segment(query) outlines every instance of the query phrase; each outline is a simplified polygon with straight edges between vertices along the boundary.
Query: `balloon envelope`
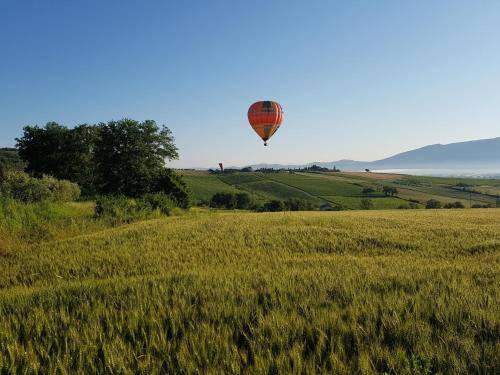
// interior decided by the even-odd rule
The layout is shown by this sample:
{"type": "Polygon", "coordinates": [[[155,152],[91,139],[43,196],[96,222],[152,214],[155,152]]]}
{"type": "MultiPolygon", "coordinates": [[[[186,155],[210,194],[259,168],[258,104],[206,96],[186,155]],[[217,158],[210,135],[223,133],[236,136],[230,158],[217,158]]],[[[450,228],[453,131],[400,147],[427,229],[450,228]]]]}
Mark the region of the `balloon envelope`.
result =
{"type": "Polygon", "coordinates": [[[283,121],[283,109],[279,103],[272,101],[260,101],[251,105],[248,111],[248,119],[250,124],[256,133],[262,138],[266,145],[267,140],[271,138],[274,133],[278,130],[283,121]]]}

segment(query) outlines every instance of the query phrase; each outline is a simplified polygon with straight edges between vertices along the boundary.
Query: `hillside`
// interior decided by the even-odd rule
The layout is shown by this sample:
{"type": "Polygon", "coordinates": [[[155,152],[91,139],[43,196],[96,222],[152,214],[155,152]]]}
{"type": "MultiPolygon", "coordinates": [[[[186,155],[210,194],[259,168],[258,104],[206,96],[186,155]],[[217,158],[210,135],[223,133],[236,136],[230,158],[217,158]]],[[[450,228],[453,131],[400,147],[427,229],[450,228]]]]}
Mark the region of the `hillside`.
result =
{"type": "Polygon", "coordinates": [[[357,171],[367,169],[463,169],[492,170],[500,175],[500,137],[496,138],[455,143],[445,145],[439,144],[431,145],[405,152],[383,159],[375,161],[365,161],[343,160],[328,162],[317,162],[301,165],[259,164],[251,166],[255,169],[262,168],[272,168],[276,169],[285,168],[301,168],[305,166],[310,166],[314,164],[332,169],[335,166],[343,170],[357,171]]]}
{"type": "Polygon", "coordinates": [[[184,178],[193,192],[195,198],[199,203],[208,202],[213,194],[220,192],[235,192],[242,191],[250,193],[257,201],[284,200],[291,198],[297,198],[307,200],[318,207],[324,203],[328,203],[336,207],[347,209],[359,209],[362,199],[370,199],[375,209],[393,209],[403,207],[408,207],[411,202],[422,208],[429,199],[438,200],[443,203],[447,203],[459,201],[466,207],[473,205],[487,205],[496,206],[500,195],[500,180],[485,179],[442,178],[419,177],[395,174],[365,173],[338,173],[324,172],[320,173],[304,172],[280,172],[266,173],[258,172],[211,174],[201,171],[197,172],[185,173],[184,178]],[[382,191],[384,186],[395,188],[399,191],[394,197],[386,197],[382,191]],[[370,188],[375,191],[367,194],[363,193],[364,188],[370,188]],[[470,186],[464,189],[456,184],[465,184],[470,186]]]}
{"type": "Polygon", "coordinates": [[[113,228],[82,229],[65,238],[54,237],[33,243],[20,243],[0,257],[0,373],[337,373],[499,373],[500,356],[498,345],[500,278],[500,210],[436,210],[278,214],[204,213],[145,221],[113,228]]]}

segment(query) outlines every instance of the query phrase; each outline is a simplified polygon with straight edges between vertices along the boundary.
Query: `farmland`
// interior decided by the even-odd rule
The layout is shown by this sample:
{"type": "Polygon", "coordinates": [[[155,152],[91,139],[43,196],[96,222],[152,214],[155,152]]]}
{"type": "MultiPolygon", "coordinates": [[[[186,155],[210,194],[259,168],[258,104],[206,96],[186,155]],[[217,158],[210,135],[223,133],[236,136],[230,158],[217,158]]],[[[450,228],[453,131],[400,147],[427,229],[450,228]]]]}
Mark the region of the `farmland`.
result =
{"type": "MultiPolygon", "coordinates": [[[[58,204],[39,224],[49,234],[41,237],[36,218],[47,208],[29,209],[29,215],[18,214],[16,223],[24,223],[24,229],[4,218],[1,234],[24,233],[0,252],[0,373],[315,373],[499,373],[500,366],[500,209],[456,210],[409,210],[275,213],[243,213],[194,209],[180,216],[157,218],[114,227],[92,219],[92,203],[58,204]]],[[[323,185],[316,192],[328,194],[323,185]]]]}
{"type": "Polygon", "coordinates": [[[251,194],[259,201],[274,199],[298,198],[310,201],[314,205],[319,206],[324,203],[330,203],[337,207],[345,209],[359,209],[362,199],[371,199],[374,209],[393,209],[406,206],[410,203],[414,203],[416,207],[422,208],[430,198],[444,203],[461,202],[466,208],[472,205],[489,206],[495,207],[500,196],[500,180],[484,179],[421,177],[394,174],[325,172],[319,173],[286,171],[266,173],[258,172],[211,174],[207,172],[199,171],[188,174],[185,178],[194,195],[195,200],[199,202],[208,202],[213,194],[219,191],[244,191],[251,194]],[[384,187],[396,188],[398,192],[393,196],[385,196],[383,192],[384,187]],[[366,188],[373,189],[371,193],[362,193],[366,188]]]}

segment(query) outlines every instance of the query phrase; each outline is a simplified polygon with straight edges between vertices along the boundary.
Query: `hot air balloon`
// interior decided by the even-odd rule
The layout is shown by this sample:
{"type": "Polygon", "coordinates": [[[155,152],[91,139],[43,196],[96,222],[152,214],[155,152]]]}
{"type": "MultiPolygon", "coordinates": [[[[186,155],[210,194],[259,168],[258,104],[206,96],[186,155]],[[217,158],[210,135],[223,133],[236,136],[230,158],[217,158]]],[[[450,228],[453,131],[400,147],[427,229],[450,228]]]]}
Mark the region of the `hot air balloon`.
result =
{"type": "Polygon", "coordinates": [[[267,142],[279,128],[283,120],[283,109],[279,103],[272,101],[260,101],[251,105],[248,111],[248,119],[250,124],[256,133],[261,137],[264,142],[264,146],[267,146],[267,142]]]}

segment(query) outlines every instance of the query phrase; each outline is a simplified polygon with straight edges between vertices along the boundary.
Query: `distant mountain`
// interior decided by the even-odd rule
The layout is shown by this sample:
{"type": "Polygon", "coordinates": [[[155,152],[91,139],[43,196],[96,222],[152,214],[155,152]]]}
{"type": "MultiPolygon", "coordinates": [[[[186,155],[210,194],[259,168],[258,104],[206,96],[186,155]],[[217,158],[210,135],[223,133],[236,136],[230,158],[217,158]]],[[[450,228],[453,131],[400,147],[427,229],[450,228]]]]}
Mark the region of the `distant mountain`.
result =
{"type": "Polygon", "coordinates": [[[436,144],[401,153],[395,155],[384,159],[373,161],[367,161],[341,160],[329,162],[316,162],[300,165],[262,164],[251,165],[253,169],[264,168],[299,168],[315,164],[323,167],[332,168],[335,166],[343,170],[359,171],[367,168],[372,170],[377,169],[477,169],[485,170],[488,169],[500,171],[500,137],[496,138],[455,143],[444,145],[440,144],[436,144]]]}

